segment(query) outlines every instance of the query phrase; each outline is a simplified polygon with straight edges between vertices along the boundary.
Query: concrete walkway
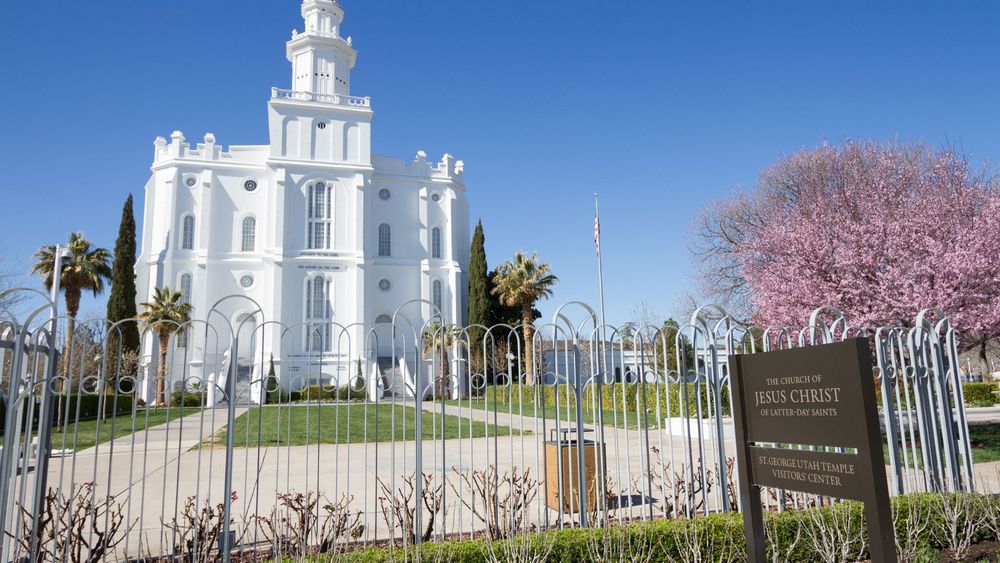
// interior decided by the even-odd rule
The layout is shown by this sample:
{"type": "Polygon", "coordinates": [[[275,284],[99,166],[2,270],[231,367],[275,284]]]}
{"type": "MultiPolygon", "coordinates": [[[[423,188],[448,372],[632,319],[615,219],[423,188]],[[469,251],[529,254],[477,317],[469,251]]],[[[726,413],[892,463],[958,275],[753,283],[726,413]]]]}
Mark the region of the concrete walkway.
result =
{"type": "Polygon", "coordinates": [[[1000,423],[1000,406],[995,406],[991,407],[966,407],[966,417],[969,424],[979,424],[1000,423]]]}

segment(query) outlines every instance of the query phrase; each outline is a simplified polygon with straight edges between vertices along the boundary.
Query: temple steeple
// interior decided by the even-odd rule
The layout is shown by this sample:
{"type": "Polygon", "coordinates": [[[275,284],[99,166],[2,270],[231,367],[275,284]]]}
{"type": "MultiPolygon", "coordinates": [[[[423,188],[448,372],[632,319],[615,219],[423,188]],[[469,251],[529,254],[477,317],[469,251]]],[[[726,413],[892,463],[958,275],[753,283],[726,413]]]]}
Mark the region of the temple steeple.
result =
{"type": "Polygon", "coordinates": [[[292,90],[324,95],[349,95],[350,70],[354,67],[356,60],[356,52],[353,48],[349,37],[345,39],[339,34],[345,11],[335,0],[303,0],[301,7],[301,12],[304,22],[304,31],[293,30],[291,40],[286,43],[286,57],[292,64],[292,90]]]}

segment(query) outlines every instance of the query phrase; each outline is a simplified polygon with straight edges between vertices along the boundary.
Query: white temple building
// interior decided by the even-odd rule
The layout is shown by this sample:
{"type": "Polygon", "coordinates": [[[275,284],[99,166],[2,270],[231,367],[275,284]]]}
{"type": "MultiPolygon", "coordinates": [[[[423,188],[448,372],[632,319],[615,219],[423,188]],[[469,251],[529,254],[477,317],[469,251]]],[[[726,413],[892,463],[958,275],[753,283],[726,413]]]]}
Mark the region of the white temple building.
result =
{"type": "MultiPolygon", "coordinates": [[[[305,29],[292,32],[285,54],[291,65],[291,89],[271,88],[267,108],[269,139],[265,144],[222,146],[211,132],[193,147],[180,131],[155,139],[151,178],[146,183],[140,254],[136,268],[139,302],[151,301],[155,286],[180,290],[193,307],[194,325],[171,346],[171,383],[225,377],[231,352],[228,323],[242,327],[235,359],[243,380],[258,380],[272,362],[284,387],[353,378],[359,358],[369,365],[405,354],[404,345],[394,346],[385,331],[373,339],[373,325],[390,321],[395,311],[418,328],[439,310],[444,323],[463,323],[467,302],[465,274],[469,258],[469,211],[463,179],[463,163],[447,154],[434,163],[421,150],[409,161],[371,154],[373,105],[370,98],[350,95],[350,73],[358,57],[350,38],[340,35],[344,11],[335,0],[306,0],[300,5],[305,29]],[[280,322],[281,330],[267,323],[280,322]]],[[[155,343],[148,344],[144,360],[147,372],[156,364],[155,343]]]]}

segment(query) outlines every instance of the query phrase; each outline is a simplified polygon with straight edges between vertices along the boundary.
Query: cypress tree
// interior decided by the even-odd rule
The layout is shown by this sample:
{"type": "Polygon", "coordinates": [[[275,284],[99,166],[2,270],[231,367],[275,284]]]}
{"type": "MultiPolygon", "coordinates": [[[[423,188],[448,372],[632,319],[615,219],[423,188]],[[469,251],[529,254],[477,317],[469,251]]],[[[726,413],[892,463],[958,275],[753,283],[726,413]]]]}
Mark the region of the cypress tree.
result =
{"type": "MultiPolygon", "coordinates": [[[[478,324],[487,326],[491,325],[491,306],[490,285],[485,250],[485,238],[481,220],[479,220],[473,234],[470,251],[469,276],[469,308],[468,321],[470,325],[478,324]]],[[[483,367],[482,350],[482,342],[484,335],[484,329],[473,327],[468,330],[473,353],[473,369],[480,373],[483,367]]]]}
{"type": "MultiPolygon", "coordinates": [[[[133,199],[130,193],[123,207],[118,237],[115,245],[110,297],[107,304],[107,321],[113,323],[125,319],[133,319],[137,316],[135,275],[134,268],[136,260],[136,227],[133,212],[133,199]]],[[[140,339],[137,322],[126,322],[119,325],[122,352],[130,351],[138,353],[140,339]]],[[[112,332],[109,350],[116,350],[118,330],[112,332]]]]}
{"type": "Polygon", "coordinates": [[[265,396],[265,400],[267,404],[276,404],[281,402],[281,392],[280,385],[276,377],[274,362],[272,352],[269,359],[269,367],[264,386],[265,396]]]}

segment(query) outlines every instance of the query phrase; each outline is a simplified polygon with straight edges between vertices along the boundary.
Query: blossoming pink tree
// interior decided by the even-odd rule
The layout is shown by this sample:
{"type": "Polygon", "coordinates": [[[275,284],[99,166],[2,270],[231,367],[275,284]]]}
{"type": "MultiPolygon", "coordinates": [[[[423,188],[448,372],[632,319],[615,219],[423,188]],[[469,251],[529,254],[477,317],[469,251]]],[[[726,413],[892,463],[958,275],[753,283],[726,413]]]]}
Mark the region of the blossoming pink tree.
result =
{"type": "Polygon", "coordinates": [[[912,322],[919,309],[938,306],[949,315],[966,349],[977,347],[985,361],[986,343],[1000,334],[1000,195],[983,176],[970,174],[967,160],[949,151],[934,152],[923,147],[850,142],[839,147],[825,146],[792,155],[764,172],[752,201],[756,221],[749,221],[750,230],[733,249],[749,287],[749,294],[758,323],[781,325],[803,325],[812,309],[824,303],[845,311],[853,325],[868,326],[912,322]]]}

